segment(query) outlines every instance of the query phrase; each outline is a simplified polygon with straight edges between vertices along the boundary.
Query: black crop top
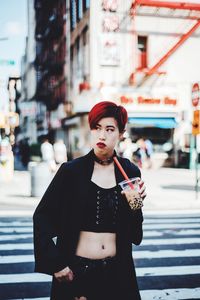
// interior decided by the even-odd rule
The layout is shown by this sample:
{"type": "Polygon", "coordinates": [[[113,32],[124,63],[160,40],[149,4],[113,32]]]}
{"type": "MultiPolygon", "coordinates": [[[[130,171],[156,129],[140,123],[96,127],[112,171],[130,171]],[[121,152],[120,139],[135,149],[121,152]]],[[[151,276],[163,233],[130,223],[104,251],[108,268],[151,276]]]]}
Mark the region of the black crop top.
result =
{"type": "Polygon", "coordinates": [[[121,197],[121,189],[117,186],[110,188],[104,188],[100,187],[91,181],[90,187],[87,199],[86,198],[84,208],[82,214],[82,222],[81,229],[82,231],[101,232],[108,232],[115,233],[119,215],[119,209],[121,197]]]}

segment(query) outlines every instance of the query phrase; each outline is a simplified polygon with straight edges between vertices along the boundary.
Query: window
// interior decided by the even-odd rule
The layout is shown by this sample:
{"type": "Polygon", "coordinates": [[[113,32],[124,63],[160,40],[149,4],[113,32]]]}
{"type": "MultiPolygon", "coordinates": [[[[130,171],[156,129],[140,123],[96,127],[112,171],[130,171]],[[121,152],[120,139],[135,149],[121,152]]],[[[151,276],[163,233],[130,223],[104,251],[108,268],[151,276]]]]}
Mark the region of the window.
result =
{"type": "Polygon", "coordinates": [[[138,36],[138,69],[142,69],[147,68],[147,37],[145,36],[138,36]]]}
{"type": "Polygon", "coordinates": [[[82,19],[83,15],[83,5],[82,0],[79,0],[77,1],[78,3],[77,7],[78,5],[78,20],[82,19]]]}
{"type": "Polygon", "coordinates": [[[82,0],[83,2],[83,9],[84,13],[88,8],[89,10],[90,4],[90,0],[82,0]]]}
{"type": "Polygon", "coordinates": [[[71,30],[72,30],[76,27],[77,19],[77,15],[76,2],[75,0],[71,0],[70,3],[70,12],[71,20],[70,18],[71,26],[71,30]]]}

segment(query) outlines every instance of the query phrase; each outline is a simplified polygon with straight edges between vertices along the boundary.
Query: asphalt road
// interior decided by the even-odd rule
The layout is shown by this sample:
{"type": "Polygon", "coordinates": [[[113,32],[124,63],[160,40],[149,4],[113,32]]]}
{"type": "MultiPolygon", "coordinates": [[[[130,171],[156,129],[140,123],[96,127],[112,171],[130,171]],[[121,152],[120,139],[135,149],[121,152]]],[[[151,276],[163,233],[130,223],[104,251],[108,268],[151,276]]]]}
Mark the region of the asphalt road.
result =
{"type": "MultiPolygon", "coordinates": [[[[137,277],[141,294],[142,300],[183,300],[200,299],[200,214],[196,212],[191,214],[174,214],[167,215],[149,214],[145,213],[144,230],[144,238],[141,246],[133,246],[133,256],[135,261],[137,277]]],[[[32,235],[32,220],[30,216],[18,217],[0,217],[0,300],[13,299],[30,299],[45,300],[49,299],[51,277],[43,274],[34,273],[34,265],[32,235]]]]}

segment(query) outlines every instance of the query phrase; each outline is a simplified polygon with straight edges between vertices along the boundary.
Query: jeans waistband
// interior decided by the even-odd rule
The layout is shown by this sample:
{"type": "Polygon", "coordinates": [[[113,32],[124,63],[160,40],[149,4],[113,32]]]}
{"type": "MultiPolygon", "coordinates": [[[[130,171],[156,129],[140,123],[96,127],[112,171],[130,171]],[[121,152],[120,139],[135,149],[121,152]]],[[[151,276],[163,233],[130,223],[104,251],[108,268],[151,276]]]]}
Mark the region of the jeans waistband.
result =
{"type": "Polygon", "coordinates": [[[106,266],[111,264],[115,262],[116,260],[116,256],[109,256],[102,259],[93,259],[80,256],[75,255],[75,260],[81,263],[88,265],[102,266],[106,266]]]}

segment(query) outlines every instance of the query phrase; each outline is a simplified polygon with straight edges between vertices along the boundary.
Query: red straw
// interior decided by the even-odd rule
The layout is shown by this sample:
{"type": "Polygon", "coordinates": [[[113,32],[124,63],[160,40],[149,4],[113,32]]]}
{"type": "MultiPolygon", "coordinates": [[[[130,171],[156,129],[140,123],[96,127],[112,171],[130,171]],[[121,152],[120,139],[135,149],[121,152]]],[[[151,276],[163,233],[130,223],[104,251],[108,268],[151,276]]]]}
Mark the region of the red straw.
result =
{"type": "MultiPolygon", "coordinates": [[[[116,156],[114,156],[113,159],[118,167],[122,174],[126,180],[129,180],[129,178],[125,172],[123,168],[119,162],[116,156]]],[[[133,188],[134,190],[134,185],[130,182],[128,183],[132,190],[133,188]]]]}

